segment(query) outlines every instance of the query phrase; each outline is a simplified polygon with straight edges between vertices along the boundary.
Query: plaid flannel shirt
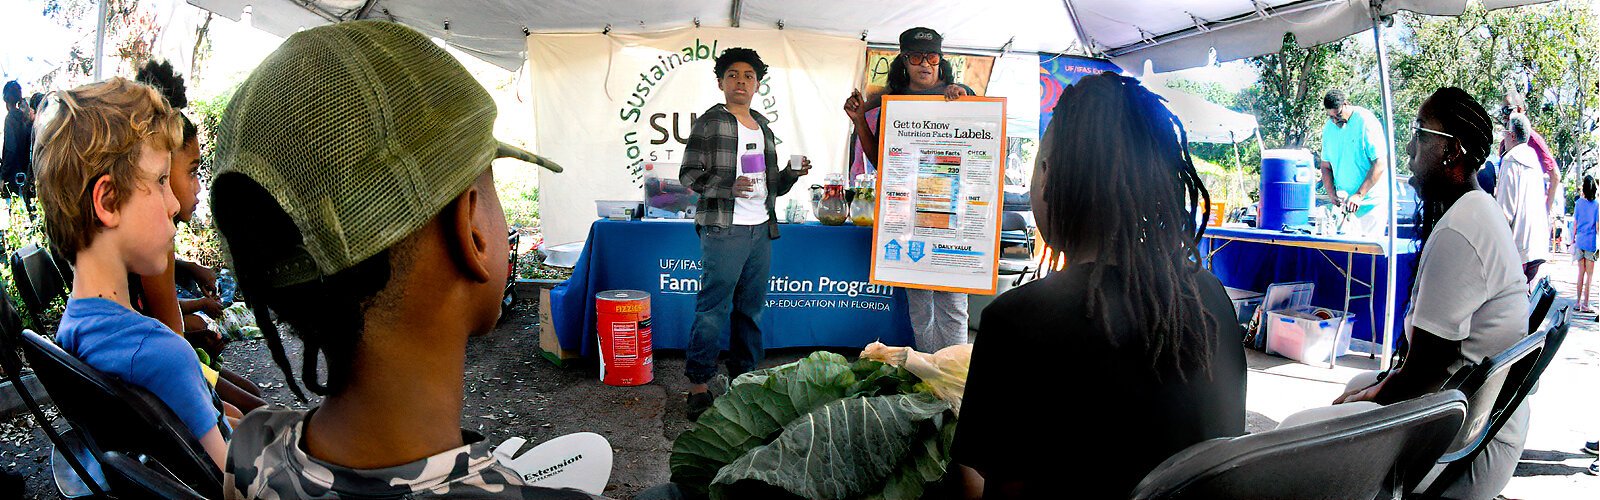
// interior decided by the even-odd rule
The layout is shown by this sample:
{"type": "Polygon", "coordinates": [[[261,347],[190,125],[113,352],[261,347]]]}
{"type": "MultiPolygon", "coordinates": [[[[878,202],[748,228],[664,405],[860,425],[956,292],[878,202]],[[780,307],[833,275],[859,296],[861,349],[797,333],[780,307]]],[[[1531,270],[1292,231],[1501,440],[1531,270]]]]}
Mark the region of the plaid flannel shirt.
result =
{"type": "MultiPolygon", "coordinates": [[[[701,195],[696,208],[696,224],[702,226],[730,227],[734,218],[735,205],[734,182],[737,177],[738,155],[738,121],[721,103],[711,107],[694,121],[680,169],[680,182],[701,195]]],[[[789,169],[778,170],[775,138],[765,117],[758,113],[750,113],[764,134],[767,192],[765,204],[768,215],[769,236],[774,240],[779,237],[775,208],[776,198],[789,192],[800,176],[796,171],[789,169]]]]}

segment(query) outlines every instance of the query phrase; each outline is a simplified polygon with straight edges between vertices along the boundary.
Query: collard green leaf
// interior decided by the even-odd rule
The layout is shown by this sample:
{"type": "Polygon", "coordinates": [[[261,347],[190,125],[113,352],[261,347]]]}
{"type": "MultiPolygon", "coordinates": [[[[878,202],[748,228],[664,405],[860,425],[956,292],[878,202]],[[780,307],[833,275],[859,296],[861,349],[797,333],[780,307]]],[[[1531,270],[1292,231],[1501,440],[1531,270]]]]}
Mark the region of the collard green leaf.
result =
{"type": "Polygon", "coordinates": [[[849,396],[862,396],[866,397],[914,392],[909,388],[918,382],[917,377],[904,368],[868,359],[859,359],[850,366],[857,379],[856,383],[849,392],[849,396]]]}
{"type": "Polygon", "coordinates": [[[937,423],[938,431],[924,436],[903,461],[901,465],[883,484],[877,491],[858,497],[864,500],[892,500],[922,498],[929,484],[940,482],[946,474],[957,421],[951,414],[944,414],[935,418],[933,422],[937,423]]]}
{"type": "Polygon", "coordinates": [[[935,479],[943,473],[942,454],[939,443],[941,417],[950,409],[949,404],[928,394],[914,394],[841,399],[816,409],[787,424],[774,442],[752,449],[722,469],[715,477],[711,491],[713,498],[723,498],[726,487],[745,481],[756,481],[781,488],[792,494],[808,499],[842,499],[877,493],[887,486],[920,490],[928,475],[935,479]],[[914,452],[932,457],[932,461],[917,461],[914,452]],[[900,474],[908,466],[911,470],[900,474]]]}
{"type": "Polygon", "coordinates": [[[850,364],[842,355],[826,352],[817,352],[796,362],[742,375],[732,382],[728,393],[717,399],[713,406],[698,419],[692,429],[683,433],[675,440],[670,463],[673,481],[692,496],[703,496],[719,470],[752,449],[772,441],[783,426],[815,408],[845,397],[857,381],[850,364]]]}

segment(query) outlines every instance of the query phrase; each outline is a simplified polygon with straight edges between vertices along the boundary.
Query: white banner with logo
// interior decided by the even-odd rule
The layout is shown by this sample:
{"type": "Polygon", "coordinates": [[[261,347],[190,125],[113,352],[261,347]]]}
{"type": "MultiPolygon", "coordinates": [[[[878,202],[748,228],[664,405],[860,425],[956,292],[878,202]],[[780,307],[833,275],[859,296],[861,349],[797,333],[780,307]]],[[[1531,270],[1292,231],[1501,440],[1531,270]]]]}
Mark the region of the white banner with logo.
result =
{"type": "Polygon", "coordinates": [[[565,166],[566,173],[540,172],[540,213],[545,241],[552,245],[583,240],[596,216],[595,200],[643,200],[644,167],[648,162],[680,162],[695,117],[725,99],[715,80],[714,60],[725,48],[744,47],[756,50],[770,68],[750,107],[768,118],[775,135],[780,163],[795,153],[811,157],[814,169],[777,203],[780,219],[790,199],[809,201],[808,187],[830,172],[844,172],[850,124],[841,109],[864,65],[865,43],[856,39],[793,31],[726,28],[693,28],[648,34],[535,34],[528,37],[528,67],[535,128],[533,151],[565,166]]]}

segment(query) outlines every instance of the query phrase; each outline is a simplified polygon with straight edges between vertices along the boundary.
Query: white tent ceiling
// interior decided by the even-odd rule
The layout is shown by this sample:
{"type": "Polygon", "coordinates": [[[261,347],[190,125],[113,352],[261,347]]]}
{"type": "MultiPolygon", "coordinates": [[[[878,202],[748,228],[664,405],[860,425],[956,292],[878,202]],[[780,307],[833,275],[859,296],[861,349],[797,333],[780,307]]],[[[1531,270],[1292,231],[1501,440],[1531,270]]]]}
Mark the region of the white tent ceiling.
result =
{"type": "Polygon", "coordinates": [[[502,67],[513,70],[524,64],[525,33],[595,33],[610,29],[619,33],[649,32],[693,26],[732,26],[794,29],[865,38],[870,43],[897,43],[900,32],[915,26],[931,27],[944,35],[946,48],[1034,52],[1081,53],[1064,1],[1058,0],[921,0],[917,2],[878,0],[684,0],[636,1],[553,0],[530,1],[496,0],[187,0],[190,4],[238,21],[248,5],[252,26],[284,37],[300,29],[342,20],[387,19],[403,23],[502,67]]]}
{"type": "MultiPolygon", "coordinates": [[[[283,37],[303,28],[344,20],[387,19],[404,23],[508,70],[520,67],[524,60],[524,33],[645,32],[692,26],[780,27],[864,38],[871,43],[896,43],[899,32],[914,26],[932,27],[946,36],[946,46],[955,48],[1106,55],[1131,72],[1140,73],[1148,59],[1157,73],[1208,64],[1213,49],[1218,62],[1271,53],[1281,45],[1282,34],[1292,31],[1303,46],[1325,43],[1370,29],[1370,2],[1378,2],[1384,16],[1403,10],[1432,15],[1460,15],[1469,0],[923,0],[916,2],[881,0],[671,0],[643,1],[540,0],[186,0],[191,4],[238,21],[249,6],[253,26],[283,37]]],[[[1552,1],[1548,0],[1478,0],[1490,9],[1552,1]]]]}
{"type": "MultiPolygon", "coordinates": [[[[1373,29],[1369,10],[1373,2],[1380,4],[1380,12],[1386,16],[1402,10],[1430,15],[1453,16],[1462,14],[1468,4],[1466,0],[1064,0],[1073,17],[1077,33],[1093,53],[1107,55],[1120,66],[1135,73],[1143,71],[1147,59],[1156,73],[1207,65],[1213,49],[1217,63],[1275,52],[1280,48],[1284,33],[1294,33],[1300,46],[1314,46],[1373,29]]],[[[1480,0],[1485,7],[1492,9],[1547,2],[1552,0],[1480,0]]]]}

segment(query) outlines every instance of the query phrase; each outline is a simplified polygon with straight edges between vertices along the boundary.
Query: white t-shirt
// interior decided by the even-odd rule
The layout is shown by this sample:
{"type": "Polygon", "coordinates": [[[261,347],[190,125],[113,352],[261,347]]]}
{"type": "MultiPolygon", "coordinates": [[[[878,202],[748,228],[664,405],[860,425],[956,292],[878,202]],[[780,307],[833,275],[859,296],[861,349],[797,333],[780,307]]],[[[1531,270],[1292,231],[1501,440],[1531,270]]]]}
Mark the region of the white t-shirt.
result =
{"type": "Polygon", "coordinates": [[[1549,210],[1546,204],[1546,177],[1534,149],[1526,144],[1519,144],[1508,151],[1499,168],[1495,197],[1499,204],[1503,219],[1508,220],[1515,243],[1520,252],[1520,261],[1524,263],[1550,259],[1549,247],[1550,243],[1549,210]]]}
{"type": "Polygon", "coordinates": [[[1461,196],[1443,216],[1424,245],[1406,322],[1408,339],[1413,335],[1412,328],[1420,328],[1447,340],[1462,341],[1461,358],[1451,364],[1452,373],[1468,363],[1477,363],[1506,349],[1528,334],[1529,301],[1521,257],[1494,199],[1480,190],[1473,190],[1461,196]]]}
{"type": "Polygon", "coordinates": [[[735,168],[739,176],[749,177],[754,181],[755,189],[751,194],[736,197],[733,224],[738,225],[757,225],[766,223],[769,219],[766,207],[767,188],[765,166],[765,137],[761,128],[749,129],[740,124],[738,128],[738,164],[735,168]],[[747,155],[756,155],[763,169],[758,173],[744,173],[742,168],[747,155]]]}

